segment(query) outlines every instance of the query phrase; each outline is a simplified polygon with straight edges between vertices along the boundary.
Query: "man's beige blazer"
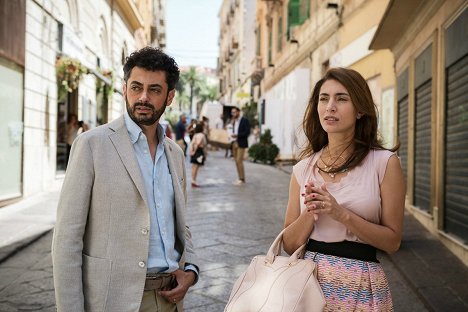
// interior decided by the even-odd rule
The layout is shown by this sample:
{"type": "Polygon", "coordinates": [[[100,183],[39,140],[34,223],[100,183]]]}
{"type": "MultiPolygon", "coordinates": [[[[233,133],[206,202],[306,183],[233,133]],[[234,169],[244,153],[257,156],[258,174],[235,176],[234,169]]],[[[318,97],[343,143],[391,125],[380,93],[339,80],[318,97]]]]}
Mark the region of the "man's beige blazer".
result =
{"type": "MultiPolygon", "coordinates": [[[[56,299],[58,311],[112,311],[138,311],[144,289],[149,242],[150,216],[142,176],[123,117],[114,121],[86,132],[79,136],[74,142],[59,202],[52,246],[53,270],[56,299]]],[[[185,161],[183,153],[179,146],[170,139],[165,139],[165,150],[173,183],[175,195],[176,248],[182,255],[179,265],[183,269],[186,262],[196,264],[190,233],[185,221],[186,195],[186,184],[185,161]]]]}

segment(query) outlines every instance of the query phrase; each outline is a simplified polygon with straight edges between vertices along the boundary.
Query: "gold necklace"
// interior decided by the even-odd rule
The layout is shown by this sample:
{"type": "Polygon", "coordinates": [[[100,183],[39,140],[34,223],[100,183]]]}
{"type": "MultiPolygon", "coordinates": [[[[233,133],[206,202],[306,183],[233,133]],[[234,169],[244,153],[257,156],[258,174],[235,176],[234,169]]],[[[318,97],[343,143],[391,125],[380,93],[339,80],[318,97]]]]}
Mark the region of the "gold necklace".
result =
{"type": "MultiPolygon", "coordinates": [[[[335,178],[336,174],[341,173],[347,172],[349,168],[343,168],[342,170],[330,172],[334,169],[334,165],[340,158],[344,160],[344,157],[341,155],[351,146],[352,142],[344,149],[340,153],[330,165],[326,163],[322,157],[322,155],[321,154],[320,159],[325,166],[325,168],[321,168],[317,163],[317,168],[321,171],[327,174],[333,179],[335,178]]],[[[328,144],[327,146],[327,152],[329,156],[330,159],[332,159],[331,153],[330,152],[328,144]]]]}

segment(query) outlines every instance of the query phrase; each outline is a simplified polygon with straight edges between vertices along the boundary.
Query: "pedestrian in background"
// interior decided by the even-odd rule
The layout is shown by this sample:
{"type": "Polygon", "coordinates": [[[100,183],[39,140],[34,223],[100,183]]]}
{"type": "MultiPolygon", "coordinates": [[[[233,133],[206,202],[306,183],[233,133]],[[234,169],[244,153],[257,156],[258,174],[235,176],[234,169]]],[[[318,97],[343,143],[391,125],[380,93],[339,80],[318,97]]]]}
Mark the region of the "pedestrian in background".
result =
{"type": "Polygon", "coordinates": [[[70,156],[71,147],[74,141],[78,135],[88,130],[89,130],[89,126],[83,121],[82,120],[78,120],[78,116],[76,114],[72,113],[68,115],[67,122],[67,139],[66,137],[67,145],[67,164],[70,156]]]}
{"type": "Polygon", "coordinates": [[[376,257],[376,249],[391,253],[398,251],[401,242],[405,195],[404,179],[399,159],[395,153],[396,148],[389,150],[385,149],[378,138],[377,127],[377,112],[367,83],[359,73],[351,69],[335,68],[329,70],[315,86],[304,117],[303,125],[308,144],[302,154],[304,158],[294,166],[290,184],[289,199],[285,219],[284,249],[290,254],[307,241],[306,259],[316,262],[318,269],[318,279],[327,302],[325,311],[393,311],[392,299],[386,276],[376,257]]]}
{"type": "Polygon", "coordinates": [[[184,156],[185,154],[186,156],[187,144],[185,140],[186,124],[186,116],[185,114],[181,114],[175,128],[175,136],[176,142],[181,148],[184,152],[184,156]]]}
{"type": "Polygon", "coordinates": [[[190,150],[192,169],[191,168],[192,178],[191,183],[192,187],[201,187],[197,182],[197,176],[200,166],[203,166],[206,158],[206,151],[207,141],[204,132],[205,123],[200,120],[195,126],[194,135],[190,144],[190,150]]]}
{"type": "Polygon", "coordinates": [[[191,141],[193,137],[195,132],[195,128],[197,123],[197,121],[194,117],[194,119],[191,119],[189,126],[187,127],[187,131],[189,135],[190,141],[191,141]]]}
{"type": "Polygon", "coordinates": [[[53,269],[57,311],[72,311],[183,311],[182,302],[190,286],[195,283],[198,273],[190,232],[185,222],[186,184],[185,159],[181,150],[175,142],[165,136],[162,126],[158,122],[166,107],[171,104],[175,94],[175,86],[179,78],[179,69],[174,60],[159,49],[147,47],[130,54],[124,66],[123,94],[125,98],[127,111],[123,116],[110,123],[93,129],[78,137],[73,144],[70,161],[63,185],[58,208],[52,247],[53,269]]]}
{"type": "Polygon", "coordinates": [[[230,136],[233,138],[232,149],[233,157],[234,157],[238,174],[238,180],[233,183],[236,185],[241,185],[245,183],[245,173],[243,164],[245,153],[245,149],[248,148],[248,137],[250,133],[250,124],[248,120],[240,115],[240,109],[237,107],[233,107],[231,111],[232,120],[233,126],[233,134],[230,136]]]}
{"type": "Polygon", "coordinates": [[[215,129],[223,129],[224,127],[224,116],[225,115],[221,114],[220,115],[215,121],[215,129]]]}
{"type": "Polygon", "coordinates": [[[234,131],[233,128],[233,122],[230,118],[226,123],[226,131],[228,135],[228,146],[225,150],[225,158],[232,157],[233,157],[232,148],[233,142],[237,139],[233,138],[234,131]]]}
{"type": "Polygon", "coordinates": [[[203,124],[203,132],[205,136],[206,140],[206,150],[210,149],[209,148],[208,143],[209,145],[209,135],[210,129],[209,122],[209,118],[205,116],[202,116],[202,118],[200,122],[203,124]]]}

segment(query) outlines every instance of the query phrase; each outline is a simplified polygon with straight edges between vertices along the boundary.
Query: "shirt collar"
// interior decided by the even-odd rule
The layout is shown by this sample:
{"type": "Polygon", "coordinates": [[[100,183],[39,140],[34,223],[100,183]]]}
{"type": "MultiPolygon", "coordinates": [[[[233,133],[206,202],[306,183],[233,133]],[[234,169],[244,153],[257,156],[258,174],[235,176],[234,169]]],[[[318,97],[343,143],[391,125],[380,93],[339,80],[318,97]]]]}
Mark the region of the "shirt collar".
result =
{"type": "MultiPolygon", "coordinates": [[[[143,133],[141,128],[132,120],[128,114],[128,112],[124,112],[124,118],[125,122],[132,144],[135,144],[138,140],[141,134],[143,133]]],[[[159,141],[159,143],[163,143],[166,136],[163,128],[158,122],[157,129],[157,133],[159,141]]]]}

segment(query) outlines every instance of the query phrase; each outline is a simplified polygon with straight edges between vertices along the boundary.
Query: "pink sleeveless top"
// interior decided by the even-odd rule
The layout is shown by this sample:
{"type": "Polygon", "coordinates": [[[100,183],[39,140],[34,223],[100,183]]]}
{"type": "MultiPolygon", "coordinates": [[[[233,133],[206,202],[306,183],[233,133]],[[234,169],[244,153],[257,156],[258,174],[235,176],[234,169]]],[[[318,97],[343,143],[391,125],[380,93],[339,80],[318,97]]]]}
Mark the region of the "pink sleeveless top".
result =
{"type": "MultiPolygon", "coordinates": [[[[303,160],[302,160],[293,167],[293,172],[301,189],[300,194],[305,193],[305,186],[306,182],[310,181],[320,185],[326,183],[327,189],[340,205],[367,220],[376,224],[380,224],[381,218],[381,207],[380,186],[383,180],[389,158],[396,153],[385,150],[370,150],[368,154],[360,165],[350,170],[346,176],[343,176],[339,182],[325,182],[318,169],[316,163],[320,156],[323,150],[322,150],[303,160]]],[[[361,241],[342,224],[325,214],[321,214],[316,222],[310,237],[315,240],[324,242],[357,241],[361,241]]],[[[300,195],[301,212],[306,208],[302,197],[300,195]]]]}

